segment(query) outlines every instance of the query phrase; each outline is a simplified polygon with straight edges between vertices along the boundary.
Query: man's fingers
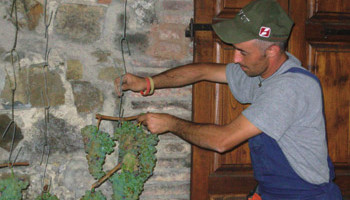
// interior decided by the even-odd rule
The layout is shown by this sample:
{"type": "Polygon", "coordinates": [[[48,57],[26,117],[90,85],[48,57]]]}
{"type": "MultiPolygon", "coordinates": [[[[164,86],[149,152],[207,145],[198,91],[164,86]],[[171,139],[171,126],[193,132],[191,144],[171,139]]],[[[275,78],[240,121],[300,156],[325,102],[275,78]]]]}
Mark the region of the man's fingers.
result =
{"type": "Polygon", "coordinates": [[[123,75],[120,77],[116,78],[114,82],[115,86],[115,88],[116,92],[119,97],[122,96],[122,91],[128,89],[126,84],[127,82],[126,74],[127,75],[126,73],[125,75],[123,75]]]}
{"type": "Polygon", "coordinates": [[[143,124],[143,125],[147,125],[147,121],[146,120],[147,116],[146,115],[148,114],[142,114],[144,115],[140,115],[137,119],[137,121],[143,124]]]}

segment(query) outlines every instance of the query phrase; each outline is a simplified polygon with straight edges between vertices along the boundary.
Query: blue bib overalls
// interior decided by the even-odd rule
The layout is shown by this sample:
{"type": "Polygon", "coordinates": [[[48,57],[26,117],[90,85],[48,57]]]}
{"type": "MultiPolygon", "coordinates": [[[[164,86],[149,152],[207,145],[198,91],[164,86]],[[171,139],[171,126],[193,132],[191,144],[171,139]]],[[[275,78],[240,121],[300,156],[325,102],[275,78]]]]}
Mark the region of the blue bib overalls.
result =
{"type": "MultiPolygon", "coordinates": [[[[312,184],[300,178],[292,168],[276,141],[265,133],[262,133],[249,139],[249,145],[251,154],[251,158],[255,177],[259,184],[258,190],[260,195],[263,200],[342,200],[341,193],[337,185],[332,182],[335,176],[333,164],[328,156],[328,164],[330,172],[330,182],[319,185],[312,184]]],[[[300,73],[313,78],[319,83],[319,81],[317,77],[311,73],[300,68],[291,68],[284,73],[300,73]]]]}

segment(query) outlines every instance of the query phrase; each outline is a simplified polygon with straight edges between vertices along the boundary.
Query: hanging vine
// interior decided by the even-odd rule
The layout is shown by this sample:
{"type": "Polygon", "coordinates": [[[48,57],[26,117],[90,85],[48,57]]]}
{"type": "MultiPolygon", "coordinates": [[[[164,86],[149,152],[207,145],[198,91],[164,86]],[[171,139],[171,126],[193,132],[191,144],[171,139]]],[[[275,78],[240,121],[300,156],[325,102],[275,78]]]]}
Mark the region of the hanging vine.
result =
{"type": "Polygon", "coordinates": [[[95,187],[98,187],[104,180],[108,179],[112,183],[113,193],[112,199],[117,200],[125,199],[130,200],[134,200],[138,199],[143,189],[144,184],[148,178],[152,175],[156,162],[156,149],[155,147],[158,143],[158,136],[144,131],[143,128],[131,122],[123,122],[120,128],[117,128],[112,139],[108,134],[98,131],[98,127],[89,125],[83,128],[81,133],[84,139],[84,145],[87,156],[89,166],[89,170],[92,176],[96,179],[100,178],[96,185],[94,184],[91,191],[86,191],[85,196],[81,199],[88,199],[88,196],[95,195],[93,199],[104,199],[105,197],[100,194],[96,195],[95,192],[95,187]],[[109,173],[103,177],[102,177],[105,173],[102,168],[106,155],[112,153],[114,144],[118,140],[119,165],[113,170],[113,173],[109,173]]]}
{"type": "Polygon", "coordinates": [[[22,180],[15,176],[16,175],[12,172],[10,177],[3,179],[0,180],[0,200],[21,200],[22,198],[22,190],[26,190],[29,185],[28,181],[22,180]]]}

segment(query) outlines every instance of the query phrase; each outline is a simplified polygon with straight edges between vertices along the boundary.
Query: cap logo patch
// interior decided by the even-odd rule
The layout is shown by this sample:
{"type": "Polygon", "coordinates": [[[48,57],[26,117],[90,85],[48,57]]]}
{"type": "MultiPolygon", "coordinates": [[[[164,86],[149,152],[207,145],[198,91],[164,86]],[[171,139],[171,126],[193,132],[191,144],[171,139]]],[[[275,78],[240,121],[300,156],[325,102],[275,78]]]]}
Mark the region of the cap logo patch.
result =
{"type": "Polygon", "coordinates": [[[271,29],[272,28],[262,26],[260,29],[259,34],[260,37],[265,37],[266,38],[270,37],[271,29]]]}
{"type": "Polygon", "coordinates": [[[238,14],[240,18],[243,22],[244,23],[246,23],[250,21],[249,18],[245,15],[243,10],[240,10],[240,12],[238,14]]]}

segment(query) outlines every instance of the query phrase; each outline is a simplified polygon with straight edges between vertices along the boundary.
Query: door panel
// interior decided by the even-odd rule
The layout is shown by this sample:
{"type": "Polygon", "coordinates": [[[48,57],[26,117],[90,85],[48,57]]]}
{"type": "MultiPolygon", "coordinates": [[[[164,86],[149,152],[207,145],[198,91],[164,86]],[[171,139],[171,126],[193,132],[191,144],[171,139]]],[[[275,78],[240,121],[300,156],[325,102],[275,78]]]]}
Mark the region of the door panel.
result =
{"type": "Polygon", "coordinates": [[[350,87],[350,68],[345,65],[350,63],[350,52],[332,51],[329,48],[325,50],[321,49],[316,49],[315,57],[316,56],[314,66],[315,73],[319,78],[323,85],[325,109],[328,137],[328,145],[330,150],[329,153],[334,163],[339,164],[349,164],[349,152],[343,150],[349,149],[349,133],[349,122],[350,118],[349,117],[350,87]]]}
{"type": "Polygon", "coordinates": [[[323,87],[325,110],[329,154],[335,166],[336,174],[335,182],[340,186],[345,199],[350,199],[350,68],[348,67],[350,63],[350,49],[342,49],[339,47],[335,48],[329,47],[314,47],[313,50],[314,62],[311,69],[319,78],[323,87]]]}
{"type": "Polygon", "coordinates": [[[307,7],[308,12],[306,21],[300,24],[305,26],[305,44],[307,55],[303,61],[304,66],[308,66],[308,69],[318,76],[323,87],[325,110],[326,125],[329,154],[335,166],[336,177],[335,182],[340,186],[344,199],[350,199],[350,104],[350,46],[350,2],[341,0],[307,0],[307,7]]]}
{"type": "MultiPolygon", "coordinates": [[[[350,22],[350,2],[342,0],[278,0],[285,11],[287,11],[295,23],[289,42],[288,51],[300,59],[303,65],[319,77],[323,86],[328,137],[329,154],[334,162],[336,170],[336,182],[341,188],[345,199],[350,199],[350,85],[349,81],[350,73],[350,22]]],[[[191,198],[195,200],[220,199],[245,199],[246,194],[256,185],[252,172],[248,146],[246,142],[236,147],[232,151],[222,154],[217,153],[193,146],[192,151],[191,198]]],[[[235,100],[226,84],[218,84],[206,82],[202,82],[194,85],[193,90],[193,118],[194,122],[221,124],[226,124],[230,122],[244,110],[248,105],[242,105],[235,100]]],[[[228,63],[232,61],[234,51],[230,45],[224,44],[212,31],[196,31],[194,42],[194,62],[207,62],[228,63]]],[[[243,7],[253,0],[195,0],[195,23],[210,24],[233,17],[243,7]]]]}

